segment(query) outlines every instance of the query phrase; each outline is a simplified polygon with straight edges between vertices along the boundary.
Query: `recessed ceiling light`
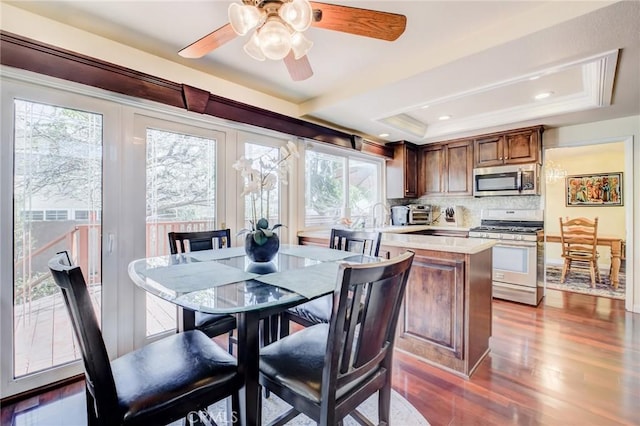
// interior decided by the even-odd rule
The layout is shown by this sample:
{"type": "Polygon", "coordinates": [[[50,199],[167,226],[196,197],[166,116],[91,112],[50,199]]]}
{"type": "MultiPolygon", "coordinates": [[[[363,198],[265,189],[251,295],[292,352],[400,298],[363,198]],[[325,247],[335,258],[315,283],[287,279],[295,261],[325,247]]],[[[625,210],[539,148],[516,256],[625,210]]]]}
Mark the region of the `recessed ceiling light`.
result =
{"type": "Polygon", "coordinates": [[[552,92],[543,92],[543,93],[536,94],[534,98],[537,100],[538,100],[544,99],[549,97],[554,93],[552,92]]]}
{"type": "Polygon", "coordinates": [[[450,119],[452,117],[449,115],[442,115],[444,116],[440,116],[438,119],[443,121],[446,120],[450,119]]]}
{"type": "Polygon", "coordinates": [[[430,107],[430,105],[425,105],[420,108],[422,109],[426,109],[430,107]]]}
{"type": "Polygon", "coordinates": [[[390,136],[388,133],[382,133],[378,135],[380,136],[378,137],[382,137],[384,138],[390,136]]]}

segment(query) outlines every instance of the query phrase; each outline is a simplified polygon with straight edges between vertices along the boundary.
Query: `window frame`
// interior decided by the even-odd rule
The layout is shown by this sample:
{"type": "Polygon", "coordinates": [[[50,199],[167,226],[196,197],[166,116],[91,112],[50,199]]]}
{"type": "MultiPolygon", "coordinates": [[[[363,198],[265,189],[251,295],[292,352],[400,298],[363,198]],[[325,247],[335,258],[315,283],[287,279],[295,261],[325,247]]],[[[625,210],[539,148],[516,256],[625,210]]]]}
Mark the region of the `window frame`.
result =
{"type": "MultiPolygon", "coordinates": [[[[385,183],[386,175],[385,159],[378,156],[340,147],[324,145],[315,142],[307,141],[300,151],[300,179],[302,183],[298,195],[298,199],[302,200],[299,215],[299,229],[310,230],[319,229],[317,230],[329,229],[334,225],[307,226],[306,203],[307,177],[306,168],[306,157],[307,151],[311,151],[340,157],[345,159],[345,170],[348,171],[350,160],[357,160],[363,162],[370,162],[378,165],[378,170],[377,185],[380,190],[377,198],[373,204],[382,203],[386,203],[386,187],[385,183]]],[[[349,195],[349,177],[347,172],[344,184],[344,196],[341,209],[343,217],[351,218],[351,213],[349,195]]],[[[369,226],[370,222],[366,221],[365,225],[369,226]]]]}

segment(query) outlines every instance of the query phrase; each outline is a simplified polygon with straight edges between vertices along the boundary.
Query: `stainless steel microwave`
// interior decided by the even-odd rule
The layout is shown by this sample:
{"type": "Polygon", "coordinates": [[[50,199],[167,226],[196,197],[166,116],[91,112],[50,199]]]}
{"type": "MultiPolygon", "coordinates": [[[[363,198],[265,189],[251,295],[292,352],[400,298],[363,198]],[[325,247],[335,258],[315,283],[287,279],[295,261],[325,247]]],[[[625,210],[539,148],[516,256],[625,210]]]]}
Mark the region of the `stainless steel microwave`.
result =
{"type": "Polygon", "coordinates": [[[476,197],[487,196],[540,195],[540,165],[536,163],[531,164],[498,166],[494,167],[479,168],[473,169],[473,195],[476,197]]]}

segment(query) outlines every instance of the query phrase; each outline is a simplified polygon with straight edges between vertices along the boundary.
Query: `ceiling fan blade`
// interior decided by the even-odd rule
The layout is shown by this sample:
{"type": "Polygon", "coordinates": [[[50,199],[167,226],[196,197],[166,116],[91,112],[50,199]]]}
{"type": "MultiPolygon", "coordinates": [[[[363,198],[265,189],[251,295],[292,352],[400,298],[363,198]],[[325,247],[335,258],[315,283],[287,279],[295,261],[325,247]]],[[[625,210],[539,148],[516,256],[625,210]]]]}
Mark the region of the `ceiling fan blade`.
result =
{"type": "Polygon", "coordinates": [[[200,58],[215,49],[230,41],[236,37],[236,34],[230,24],[226,24],[210,33],[186,47],[179,51],[179,55],[185,58],[200,58]]]}
{"type": "Polygon", "coordinates": [[[300,59],[296,59],[292,51],[290,51],[288,55],[284,58],[284,62],[291,77],[293,81],[300,81],[305,80],[309,78],[313,75],[313,71],[306,55],[301,57],[300,59]]]}
{"type": "Polygon", "coordinates": [[[311,24],[315,27],[337,31],[368,37],[391,41],[396,40],[404,31],[406,27],[406,16],[398,14],[351,7],[317,2],[310,2],[314,12],[314,20],[311,24]]]}

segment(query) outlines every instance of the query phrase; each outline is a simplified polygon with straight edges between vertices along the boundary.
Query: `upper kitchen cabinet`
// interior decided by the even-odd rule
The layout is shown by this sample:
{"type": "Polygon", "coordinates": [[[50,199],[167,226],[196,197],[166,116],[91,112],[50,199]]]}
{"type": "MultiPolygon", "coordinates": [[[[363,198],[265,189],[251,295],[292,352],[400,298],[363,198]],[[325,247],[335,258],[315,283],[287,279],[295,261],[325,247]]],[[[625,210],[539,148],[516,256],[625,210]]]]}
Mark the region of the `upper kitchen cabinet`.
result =
{"type": "Polygon", "coordinates": [[[444,143],[432,144],[422,147],[419,176],[421,176],[421,195],[472,195],[473,140],[461,140],[444,143]]]}
{"type": "Polygon", "coordinates": [[[481,167],[496,166],[510,164],[519,164],[541,162],[541,145],[543,127],[541,126],[519,129],[506,132],[497,133],[476,137],[474,141],[474,148],[475,156],[474,167],[481,167]]]}
{"type": "Polygon", "coordinates": [[[396,142],[388,145],[394,148],[394,158],[388,162],[386,167],[387,173],[387,198],[414,198],[418,197],[418,147],[408,142],[396,142]]]}

